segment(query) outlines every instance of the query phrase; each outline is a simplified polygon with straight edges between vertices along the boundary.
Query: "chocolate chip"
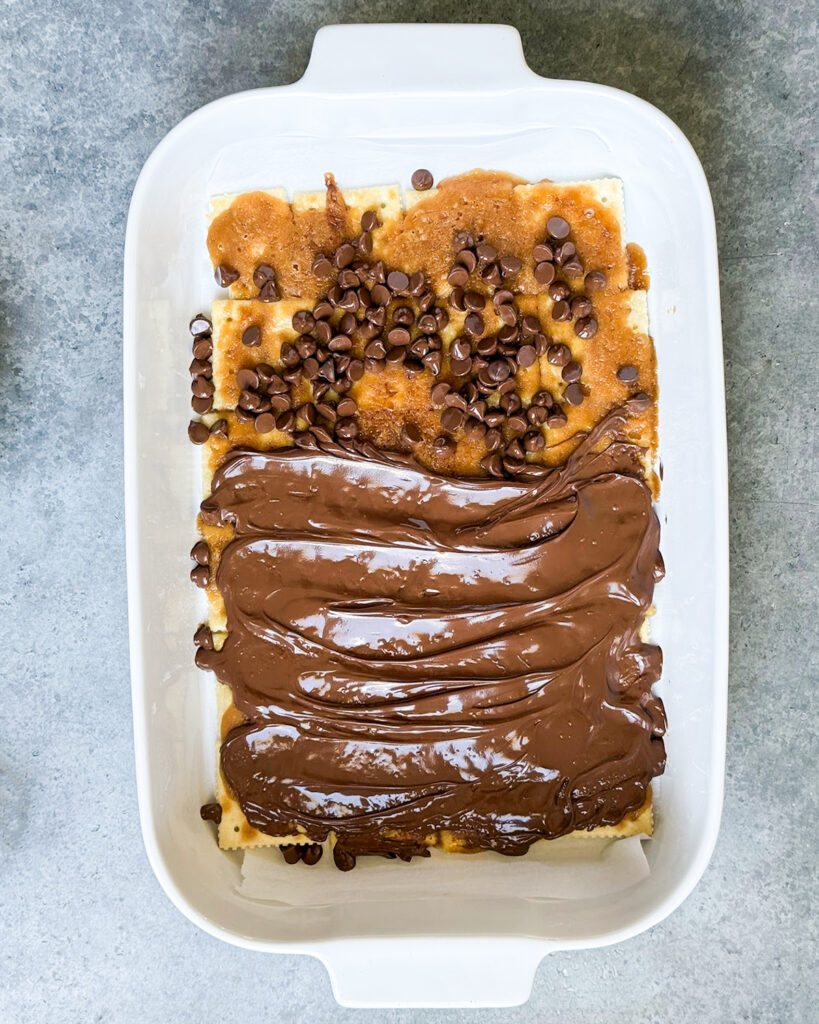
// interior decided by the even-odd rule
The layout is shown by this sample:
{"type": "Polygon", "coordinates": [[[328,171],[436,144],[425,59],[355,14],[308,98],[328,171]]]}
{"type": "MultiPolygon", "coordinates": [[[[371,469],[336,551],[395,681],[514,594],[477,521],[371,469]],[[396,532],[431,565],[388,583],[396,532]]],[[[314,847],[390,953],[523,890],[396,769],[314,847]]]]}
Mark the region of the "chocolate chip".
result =
{"type": "Polygon", "coordinates": [[[242,335],[242,342],[245,346],[252,347],[260,346],[261,340],[261,330],[257,325],[253,325],[247,328],[246,328],[242,335]]]}
{"type": "Polygon", "coordinates": [[[358,381],[362,378],[364,371],[364,363],[359,359],[352,359],[346,371],[349,379],[354,382],[358,381]]]}
{"type": "Polygon", "coordinates": [[[383,284],[375,284],[371,290],[371,300],[378,306],[385,306],[390,302],[391,296],[391,291],[383,284]]]}
{"type": "Polygon", "coordinates": [[[409,344],[411,339],[410,331],[404,326],[392,327],[387,336],[388,340],[393,346],[405,346],[409,344]]]}
{"type": "Polygon", "coordinates": [[[359,285],[358,275],[353,270],[345,269],[339,272],[337,279],[338,284],[341,288],[346,290],[353,289],[357,289],[359,285]]]}
{"type": "Polygon", "coordinates": [[[568,385],[563,392],[563,397],[565,401],[574,406],[580,405],[585,398],[581,385],[575,382],[568,385]]]}
{"type": "Polygon", "coordinates": [[[209,318],[204,313],[199,313],[193,317],[189,324],[190,333],[196,338],[202,335],[207,335],[211,333],[212,329],[212,324],[209,318]]]}
{"type": "Polygon", "coordinates": [[[433,175],[426,169],[418,169],[412,174],[411,181],[413,188],[417,191],[426,191],[433,187],[433,175]]]}
{"type": "Polygon", "coordinates": [[[286,863],[291,865],[297,863],[301,858],[301,850],[299,844],[288,844],[280,846],[280,850],[286,863]]]}
{"type": "Polygon", "coordinates": [[[320,278],[326,278],[332,275],[333,269],[332,262],[322,253],[318,253],[312,262],[311,271],[314,276],[320,278]]]}
{"type": "Polygon", "coordinates": [[[496,337],[488,336],[481,338],[476,344],[476,349],[479,355],[483,357],[487,357],[492,355],[498,350],[498,341],[496,337]]]}
{"type": "Polygon", "coordinates": [[[489,378],[496,383],[501,383],[509,377],[511,372],[509,366],[504,359],[495,359],[488,366],[487,371],[489,378]]]}
{"type": "Polygon", "coordinates": [[[358,410],[357,404],[352,398],[346,397],[338,402],[336,410],[339,417],[344,418],[348,418],[355,415],[358,410]]]}
{"type": "Polygon", "coordinates": [[[431,347],[426,337],[419,337],[410,347],[410,353],[414,356],[421,358],[429,352],[431,347]]]}
{"type": "Polygon", "coordinates": [[[265,399],[258,409],[257,412],[266,412],[273,410],[277,413],[288,411],[291,407],[291,400],[287,394],[273,394],[265,399]]]}
{"type": "Polygon", "coordinates": [[[550,429],[558,429],[564,427],[567,422],[567,418],[564,412],[559,409],[554,409],[548,414],[547,424],[550,429]]]}
{"type": "Polygon", "coordinates": [[[314,844],[303,845],[301,849],[301,858],[304,863],[310,866],[315,865],[322,858],[323,850],[321,844],[313,843],[314,844]]]}
{"type": "Polygon", "coordinates": [[[459,336],[452,344],[450,351],[450,355],[453,360],[460,361],[470,358],[471,350],[470,342],[465,338],[459,336]]]}
{"type": "Polygon", "coordinates": [[[211,363],[205,360],[193,359],[189,366],[189,373],[193,376],[203,376],[207,379],[212,378],[212,368],[211,363]]]}
{"type": "Polygon", "coordinates": [[[276,426],[276,419],[271,412],[264,412],[257,416],[254,422],[254,426],[257,433],[267,433],[273,430],[276,426]]]}
{"type": "Polygon", "coordinates": [[[474,247],[474,240],[471,234],[465,231],[460,231],[454,237],[453,246],[456,251],[460,251],[464,249],[474,247]]]}
{"type": "Polygon", "coordinates": [[[238,422],[243,423],[252,422],[255,418],[254,414],[245,410],[240,407],[236,407],[235,414],[238,422]]]}
{"type": "Polygon", "coordinates": [[[443,434],[434,439],[433,446],[437,453],[444,455],[451,454],[454,450],[455,445],[451,439],[443,434]]]}
{"type": "Polygon", "coordinates": [[[571,319],[571,313],[569,304],[564,300],[559,300],[553,304],[551,315],[553,320],[558,321],[565,321],[571,319]]]}
{"type": "Polygon", "coordinates": [[[607,278],[605,273],[601,271],[591,271],[586,276],[584,280],[584,284],[587,291],[592,292],[596,292],[605,288],[607,282],[607,278]]]}
{"type": "MultiPolygon", "coordinates": [[[[485,437],[485,443],[490,452],[496,449],[502,444],[502,436],[500,431],[494,427],[489,422],[490,417],[487,415],[486,422],[490,427],[485,437]]],[[[502,423],[504,418],[501,414],[500,421],[502,423]]]]}
{"type": "Polygon", "coordinates": [[[387,353],[386,358],[387,363],[394,365],[402,363],[407,359],[407,351],[406,347],[400,346],[392,349],[387,353]]]}
{"type": "MultiPolygon", "coordinates": [[[[281,414],[277,417],[275,422],[277,430],[284,432],[292,431],[295,426],[296,420],[295,414],[292,410],[281,414]]],[[[258,430],[258,423],[262,416],[256,419],[257,428],[258,430]]]]}
{"type": "Polygon", "coordinates": [[[523,439],[523,445],[526,452],[533,453],[542,450],[545,445],[545,440],[542,434],[538,431],[531,431],[526,433],[523,439]]]}
{"type": "Polygon", "coordinates": [[[440,351],[433,351],[422,357],[422,364],[435,376],[440,374],[442,366],[442,357],[440,351]]]}
{"type": "Polygon", "coordinates": [[[465,292],[464,297],[464,304],[466,309],[470,311],[479,311],[484,309],[486,304],[485,297],[476,291],[470,290],[465,292]]]}
{"type": "Polygon", "coordinates": [[[431,390],[431,404],[436,408],[443,406],[446,397],[451,390],[451,386],[445,382],[439,382],[434,385],[431,390]]]}
{"type": "Polygon", "coordinates": [[[260,264],[255,268],[252,278],[255,285],[260,289],[268,282],[275,279],[275,273],[272,267],[266,264],[260,264]]]}
{"type": "Polygon", "coordinates": [[[569,298],[571,294],[570,288],[563,281],[555,281],[548,287],[548,294],[553,301],[565,300],[569,298]]]}
{"type": "Polygon", "coordinates": [[[350,289],[345,291],[338,303],[339,308],[349,311],[356,312],[360,307],[360,299],[354,290],[350,289]]]}
{"type": "Polygon", "coordinates": [[[377,212],[374,210],[368,210],[361,216],[360,225],[363,232],[372,232],[379,224],[377,212]]]}
{"type": "Polygon", "coordinates": [[[381,339],[373,341],[365,347],[364,352],[365,357],[371,359],[383,359],[386,354],[386,349],[381,339]]]}
{"type": "Polygon", "coordinates": [[[260,384],[260,378],[258,373],[252,368],[243,368],[238,371],[236,375],[236,384],[243,390],[248,389],[255,390],[259,388],[260,384]]]}
{"type": "Polygon", "coordinates": [[[426,312],[433,306],[435,299],[434,293],[427,288],[417,299],[419,307],[422,312],[426,312]]]}
{"type": "Polygon", "coordinates": [[[575,244],[570,241],[566,241],[555,249],[555,261],[559,264],[563,264],[576,255],[577,251],[575,244]]]}
{"type": "Polygon", "coordinates": [[[476,254],[479,260],[483,263],[491,262],[497,259],[498,254],[496,248],[487,243],[479,243],[475,249],[476,254]]]}
{"type": "Polygon", "coordinates": [[[489,264],[481,271],[481,278],[489,284],[495,286],[500,285],[502,278],[498,265],[494,262],[489,264]]]}
{"type": "Polygon", "coordinates": [[[443,412],[441,418],[442,426],[448,431],[454,433],[462,426],[464,419],[464,415],[462,411],[453,407],[448,407],[443,412]]]}
{"type": "Polygon", "coordinates": [[[527,345],[520,348],[517,354],[517,362],[520,367],[525,368],[532,366],[535,362],[537,358],[536,350],[534,346],[527,345]]]}
{"type": "Polygon", "coordinates": [[[504,304],[497,307],[497,313],[502,322],[508,326],[514,326],[517,322],[517,313],[514,307],[510,304],[504,304]]]}
{"type": "Polygon", "coordinates": [[[217,285],[224,288],[229,286],[239,279],[240,275],[237,270],[227,265],[220,265],[216,267],[214,275],[217,285]]]}
{"type": "Polygon", "coordinates": [[[559,216],[553,216],[548,219],[546,227],[549,234],[553,239],[562,240],[567,238],[570,232],[570,225],[565,219],[559,216]]]}
{"type": "Polygon", "coordinates": [[[520,272],[522,268],[522,262],[518,257],[506,255],[500,258],[499,263],[501,273],[504,279],[520,272]]]}
{"type": "Polygon", "coordinates": [[[359,237],[357,241],[357,247],[360,253],[368,257],[373,251],[373,242],[372,235],[365,230],[359,237]]]}
{"type": "Polygon", "coordinates": [[[577,336],[584,339],[590,339],[596,335],[598,328],[598,322],[592,317],[588,316],[577,320],[574,326],[574,331],[577,336]]]}
{"type": "Polygon", "coordinates": [[[426,289],[426,282],[423,273],[419,272],[415,272],[410,275],[408,288],[409,294],[415,297],[419,297],[426,289]]]}
{"type": "Polygon", "coordinates": [[[221,513],[219,508],[214,501],[205,499],[200,504],[200,513],[202,520],[205,524],[215,526],[221,524],[221,513]]]}
{"type": "Polygon", "coordinates": [[[636,366],[630,365],[624,365],[617,370],[616,375],[619,380],[625,382],[634,382],[638,377],[638,370],[636,366]]]}
{"type": "Polygon", "coordinates": [[[541,356],[545,354],[549,346],[549,339],[542,333],[538,333],[535,337],[535,344],[537,355],[541,356]]]}
{"type": "Polygon", "coordinates": [[[571,360],[571,353],[569,348],[564,344],[552,344],[547,351],[547,358],[550,363],[557,366],[564,366],[571,360]]]}
{"type": "Polygon", "coordinates": [[[593,311],[593,306],[590,300],[585,296],[580,295],[572,299],[570,305],[571,312],[573,317],[578,318],[589,316],[593,311]]]}
{"type": "Polygon", "coordinates": [[[652,405],[652,400],[650,396],[644,392],[640,392],[627,400],[624,404],[629,413],[634,414],[639,414],[647,410],[652,405]]]}
{"type": "Polygon", "coordinates": [[[508,325],[504,325],[504,327],[499,330],[497,337],[499,342],[503,344],[512,344],[517,341],[520,332],[516,326],[508,325]]]}
{"type": "Polygon", "coordinates": [[[532,252],[532,256],[535,263],[548,262],[553,262],[555,256],[553,247],[547,241],[534,246],[532,252]]]}
{"type": "Polygon", "coordinates": [[[441,330],[449,323],[449,314],[442,308],[437,306],[432,309],[432,314],[435,318],[438,329],[441,330]]]}
{"type": "Polygon", "coordinates": [[[329,403],[324,401],[320,401],[315,403],[316,412],[331,423],[335,423],[338,418],[338,414],[335,407],[329,403]]]}
{"type": "Polygon", "coordinates": [[[212,338],[208,335],[202,335],[194,342],[192,351],[195,358],[201,360],[208,360],[212,356],[213,350],[212,338]]]}
{"type": "Polygon", "coordinates": [[[275,280],[268,280],[260,289],[258,297],[261,301],[268,302],[272,302],[277,301],[281,298],[279,290],[275,280]]]}
{"type": "Polygon", "coordinates": [[[207,566],[197,565],[190,572],[190,579],[195,585],[202,589],[207,588],[210,580],[210,571],[207,566]]]}
{"type": "Polygon", "coordinates": [[[248,389],[241,392],[238,402],[241,408],[251,412],[258,410],[261,400],[260,396],[254,391],[248,389]]]}
{"type": "Polygon", "coordinates": [[[323,299],[322,301],[318,302],[313,311],[313,315],[316,320],[321,321],[329,319],[332,315],[333,311],[333,307],[331,303],[323,299]]]}
{"type": "Polygon", "coordinates": [[[336,425],[336,432],[337,436],[345,440],[352,440],[358,435],[359,431],[358,424],[354,419],[348,417],[339,420],[336,425]]]}
{"type": "Polygon", "coordinates": [[[201,624],[194,633],[193,639],[195,646],[208,650],[212,650],[214,646],[212,631],[207,625],[201,624]]]}
{"type": "Polygon", "coordinates": [[[191,391],[194,396],[198,398],[212,398],[214,391],[214,386],[212,382],[203,376],[199,375],[191,380],[191,391]]]}
{"type": "Polygon", "coordinates": [[[336,267],[341,270],[349,266],[355,259],[356,254],[354,246],[346,241],[339,246],[334,255],[333,261],[336,267]]]}
{"type": "Polygon", "coordinates": [[[450,370],[453,376],[460,377],[468,376],[472,367],[472,362],[471,358],[464,359],[462,360],[450,358],[450,370]]]}
{"type": "Polygon", "coordinates": [[[480,461],[480,466],[493,477],[501,477],[504,475],[502,459],[499,454],[495,453],[485,456],[480,461]]]}
{"type": "Polygon", "coordinates": [[[306,380],[314,380],[318,374],[319,368],[319,363],[314,357],[310,357],[304,360],[302,367],[302,371],[306,380]]]}
{"type": "Polygon", "coordinates": [[[409,285],[409,277],[404,273],[400,271],[391,271],[387,276],[387,284],[392,291],[398,293],[407,292],[409,285]]]}
{"type": "Polygon", "coordinates": [[[475,253],[472,249],[463,249],[456,255],[456,262],[464,267],[469,274],[474,272],[478,263],[478,259],[475,253]]]}
{"type": "Polygon", "coordinates": [[[460,311],[465,311],[464,296],[464,291],[462,287],[454,287],[448,298],[448,302],[451,307],[460,311]]]}
{"type": "Polygon", "coordinates": [[[576,361],[572,360],[563,367],[561,376],[565,382],[572,383],[579,380],[582,375],[582,366],[576,361]]]}
{"type": "Polygon", "coordinates": [[[573,277],[582,275],[584,268],[582,263],[578,257],[573,257],[563,265],[563,270],[566,275],[573,277]]]}
{"type": "Polygon", "coordinates": [[[528,429],[528,421],[526,417],[522,412],[518,411],[507,418],[507,425],[510,430],[517,434],[522,434],[528,429]]]}
{"type": "Polygon", "coordinates": [[[228,424],[226,419],[219,419],[212,423],[209,429],[210,435],[215,437],[224,438],[228,438],[228,424]]]}
{"type": "Polygon", "coordinates": [[[467,419],[465,426],[465,433],[468,438],[475,441],[483,439],[487,432],[487,428],[485,424],[478,419],[467,419]]]}
{"type": "Polygon", "coordinates": [[[524,459],[524,451],[523,447],[518,439],[513,439],[507,446],[505,450],[505,455],[510,458],[518,460],[524,459]]]}
{"type": "Polygon", "coordinates": [[[481,335],[484,330],[484,321],[480,314],[474,312],[468,314],[464,322],[464,330],[471,335],[476,336],[481,335]]]}
{"type": "Polygon", "coordinates": [[[548,285],[554,280],[555,274],[555,269],[552,263],[543,261],[537,264],[534,269],[534,275],[536,282],[542,285],[548,285]]]}
{"type": "Polygon", "coordinates": [[[190,556],[197,564],[207,566],[209,563],[210,554],[208,545],[203,539],[194,544],[190,552],[190,556]]]}

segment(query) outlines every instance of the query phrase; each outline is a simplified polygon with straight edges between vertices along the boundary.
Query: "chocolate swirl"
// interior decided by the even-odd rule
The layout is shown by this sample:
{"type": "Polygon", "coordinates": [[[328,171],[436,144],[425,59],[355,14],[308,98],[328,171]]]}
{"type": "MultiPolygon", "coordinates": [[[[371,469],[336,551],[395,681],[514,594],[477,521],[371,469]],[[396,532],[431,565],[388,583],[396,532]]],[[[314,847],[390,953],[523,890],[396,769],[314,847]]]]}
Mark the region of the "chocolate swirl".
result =
{"type": "Polygon", "coordinates": [[[658,556],[659,526],[638,468],[639,449],[617,439],[625,414],[617,410],[595,429],[563,466],[534,482],[448,479],[423,470],[409,458],[353,445],[236,453],[217,472],[208,506],[236,530],[220,561],[216,580],[226,602],[229,635],[221,651],[205,651],[206,662],[229,687],[246,722],[230,731],[221,748],[222,771],[250,823],[263,832],[281,836],[301,827],[315,842],[334,832],[346,852],[403,852],[439,829],[453,830],[471,846],[518,855],[537,839],[618,822],[644,803],[648,782],[664,769],[664,708],[650,690],[661,674],[661,651],[640,641],[639,628],[651,603],[658,556]]]}

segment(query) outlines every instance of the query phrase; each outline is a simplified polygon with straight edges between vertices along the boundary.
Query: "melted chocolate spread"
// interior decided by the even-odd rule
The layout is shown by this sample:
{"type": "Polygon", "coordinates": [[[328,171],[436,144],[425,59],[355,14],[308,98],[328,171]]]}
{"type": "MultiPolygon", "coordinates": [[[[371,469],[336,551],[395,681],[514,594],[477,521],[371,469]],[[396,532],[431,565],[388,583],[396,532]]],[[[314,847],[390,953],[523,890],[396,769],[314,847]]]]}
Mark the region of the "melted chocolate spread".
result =
{"type": "Polygon", "coordinates": [[[204,651],[208,664],[231,689],[245,723],[231,730],[221,748],[221,769],[251,825],[268,834],[286,835],[299,828],[317,843],[334,831],[343,857],[367,852],[412,855],[429,835],[444,828],[459,834],[469,846],[520,855],[537,839],[619,822],[642,806],[650,779],[663,771],[665,718],[661,701],[650,693],[661,672],[661,651],[638,638],[659,575],[658,524],[638,462],[640,450],[619,438],[626,413],[616,409],[587,436],[567,462],[538,481],[520,482],[443,478],[418,466],[411,458],[352,443],[263,452],[239,450],[218,470],[208,504],[236,531],[220,560],[216,581],[225,599],[229,634],[221,651],[204,651]]]}

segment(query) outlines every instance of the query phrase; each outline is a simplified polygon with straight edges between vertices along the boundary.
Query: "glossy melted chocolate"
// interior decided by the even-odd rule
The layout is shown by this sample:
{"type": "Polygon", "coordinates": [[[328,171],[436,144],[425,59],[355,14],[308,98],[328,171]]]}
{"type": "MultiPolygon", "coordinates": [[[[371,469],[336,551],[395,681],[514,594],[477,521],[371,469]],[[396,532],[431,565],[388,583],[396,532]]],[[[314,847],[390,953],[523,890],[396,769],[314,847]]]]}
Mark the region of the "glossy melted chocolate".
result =
{"type": "Polygon", "coordinates": [[[316,842],[335,832],[342,858],[369,851],[411,856],[428,836],[444,828],[460,835],[469,846],[521,855],[534,840],[619,822],[643,804],[650,779],[664,771],[663,704],[650,692],[661,671],[661,651],[638,638],[659,570],[659,526],[638,464],[640,449],[619,439],[626,413],[617,409],[592,431],[565,464],[538,481],[525,483],[440,477],[402,456],[351,443],[264,452],[239,450],[218,470],[208,504],[236,533],[222,555],[216,580],[225,600],[229,633],[222,650],[203,652],[247,721],[230,732],[221,747],[222,771],[251,825],[268,834],[287,835],[299,828],[316,842]]]}

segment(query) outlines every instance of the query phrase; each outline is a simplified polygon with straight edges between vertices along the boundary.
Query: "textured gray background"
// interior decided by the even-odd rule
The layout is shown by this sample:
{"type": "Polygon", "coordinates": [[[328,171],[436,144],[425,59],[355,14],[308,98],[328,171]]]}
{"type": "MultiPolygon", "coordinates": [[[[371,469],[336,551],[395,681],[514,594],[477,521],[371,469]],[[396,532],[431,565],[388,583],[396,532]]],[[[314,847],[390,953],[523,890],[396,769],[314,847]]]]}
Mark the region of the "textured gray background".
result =
{"type": "Polygon", "coordinates": [[[816,838],[815,729],[811,703],[817,681],[816,394],[817,246],[815,205],[816,8],[807,0],[749,3],[670,0],[550,3],[403,1],[198,3],[179,0],[57,0],[50,4],[3,0],[0,11],[0,488],[7,517],[0,538],[0,599],[4,637],[0,734],[0,1020],[18,1022],[215,1022],[250,1012],[257,1021],[377,1021],[770,1022],[816,1020],[810,974],[816,838]],[[128,200],[142,162],[167,131],[200,104],[233,91],[294,80],[306,65],[313,32],[324,23],[365,20],[510,21],[520,29],[530,66],[545,76],[589,79],[627,89],[658,105],[684,129],[702,158],[712,188],[720,238],[731,473],[732,659],[726,803],[720,842],[703,882],[680,910],[649,933],[616,948],[550,956],[540,968],[530,1004],[512,1011],[353,1012],[336,1009],[323,967],[308,958],[263,957],[223,945],[190,925],[162,895],[144,856],[136,812],[127,654],[121,447],[121,260],[128,200]]]}

